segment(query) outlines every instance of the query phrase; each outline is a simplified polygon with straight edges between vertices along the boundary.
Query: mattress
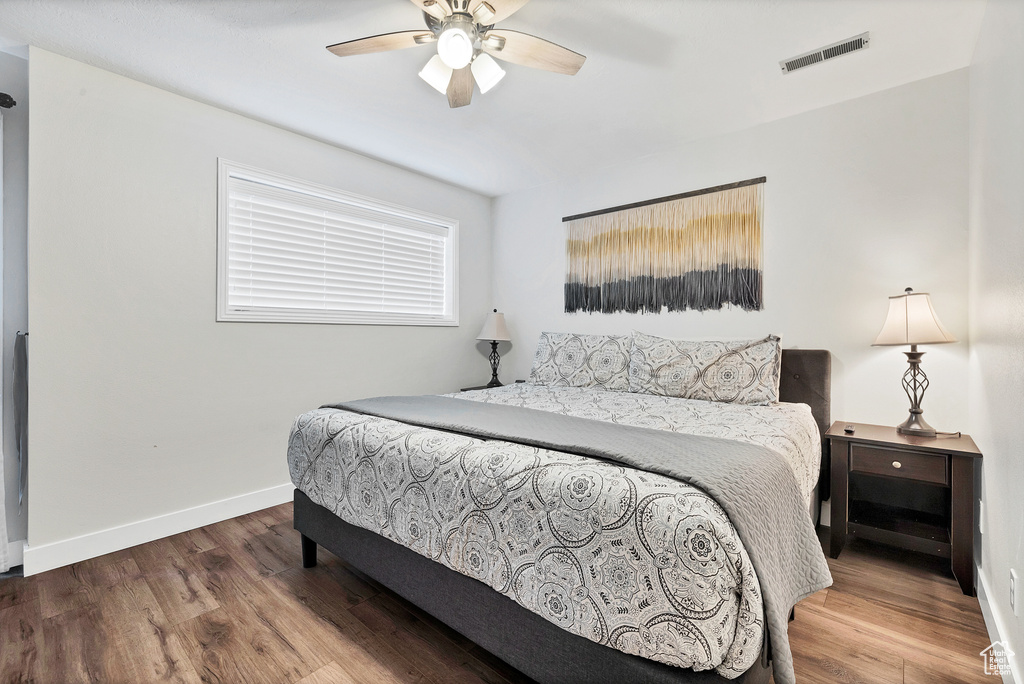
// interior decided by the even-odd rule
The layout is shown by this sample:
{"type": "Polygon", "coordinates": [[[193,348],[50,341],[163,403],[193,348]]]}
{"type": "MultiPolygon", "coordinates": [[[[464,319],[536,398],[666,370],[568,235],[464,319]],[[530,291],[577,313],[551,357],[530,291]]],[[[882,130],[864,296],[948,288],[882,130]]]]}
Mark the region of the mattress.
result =
{"type": "Polygon", "coordinates": [[[501,387],[446,395],[457,398],[525,407],[578,417],[606,421],[620,424],[736,440],[768,447],[782,455],[792,469],[805,503],[809,504],[819,477],[821,458],[821,440],[818,428],[808,405],[782,402],[770,405],[753,405],[713,402],[629,392],[609,391],[591,388],[541,386],[524,383],[517,383],[501,387]]]}
{"type": "MultiPolygon", "coordinates": [[[[765,634],[759,581],[737,533],[720,507],[700,490],[671,478],[589,458],[494,440],[483,440],[333,409],[319,409],[299,416],[291,434],[288,457],[293,483],[314,501],[350,523],[361,526],[478,580],[566,630],[618,650],[674,665],[735,677],[749,668],[760,652],[765,634]]],[[[791,466],[801,493],[810,498],[817,476],[821,442],[809,408],[803,405],[743,406],[580,388],[555,388],[522,384],[456,395],[461,399],[509,404],[599,420],[751,442],[777,450],[791,466]]]]}

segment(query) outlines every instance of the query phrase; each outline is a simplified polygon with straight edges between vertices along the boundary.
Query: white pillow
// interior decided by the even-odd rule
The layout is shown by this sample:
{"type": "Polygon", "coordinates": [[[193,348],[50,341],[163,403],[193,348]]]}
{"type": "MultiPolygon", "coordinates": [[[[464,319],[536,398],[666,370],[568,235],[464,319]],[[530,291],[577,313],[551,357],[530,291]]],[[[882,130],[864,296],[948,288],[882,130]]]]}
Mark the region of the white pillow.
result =
{"type": "Polygon", "coordinates": [[[766,405],[778,402],[781,371],[781,353],[780,338],[774,335],[758,340],[718,341],[693,341],[673,340],[634,332],[629,367],[629,388],[632,392],[753,405],[766,405]]]}
{"type": "Polygon", "coordinates": [[[607,390],[626,391],[630,390],[629,369],[632,338],[628,336],[584,335],[580,334],[543,332],[540,338],[530,376],[530,383],[549,386],[595,387],[607,390]]]}

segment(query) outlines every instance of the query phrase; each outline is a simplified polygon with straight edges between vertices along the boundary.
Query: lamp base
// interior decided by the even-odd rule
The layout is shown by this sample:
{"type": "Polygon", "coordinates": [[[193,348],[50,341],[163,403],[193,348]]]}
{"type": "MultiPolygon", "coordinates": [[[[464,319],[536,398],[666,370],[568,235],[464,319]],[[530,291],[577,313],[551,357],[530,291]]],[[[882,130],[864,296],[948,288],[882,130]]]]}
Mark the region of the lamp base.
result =
{"type": "Polygon", "coordinates": [[[499,380],[497,374],[500,360],[500,356],[497,351],[498,341],[491,341],[491,351],[488,357],[491,365],[492,373],[492,379],[487,383],[486,387],[491,388],[503,386],[499,380]]]}
{"type": "Polygon", "coordinates": [[[930,438],[936,437],[937,431],[928,424],[922,417],[922,411],[917,411],[911,410],[910,415],[906,421],[895,428],[899,434],[930,438]]]}
{"type": "Polygon", "coordinates": [[[899,434],[930,438],[936,437],[937,431],[924,421],[922,414],[921,404],[925,392],[929,385],[928,378],[920,366],[924,352],[918,352],[916,344],[912,344],[910,352],[904,352],[908,361],[908,368],[905,372],[902,381],[903,388],[911,402],[910,414],[906,421],[895,428],[899,434]]]}

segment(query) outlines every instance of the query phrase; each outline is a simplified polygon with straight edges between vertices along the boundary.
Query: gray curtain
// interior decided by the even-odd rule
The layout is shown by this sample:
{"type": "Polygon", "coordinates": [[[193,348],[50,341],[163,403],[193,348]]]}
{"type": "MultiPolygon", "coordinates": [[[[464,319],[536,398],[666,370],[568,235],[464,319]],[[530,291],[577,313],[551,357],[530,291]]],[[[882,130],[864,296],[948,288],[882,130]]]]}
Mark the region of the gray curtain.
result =
{"type": "Polygon", "coordinates": [[[27,451],[28,371],[28,359],[27,355],[28,333],[20,331],[16,334],[14,356],[13,391],[14,413],[14,433],[19,465],[19,510],[23,503],[25,482],[27,451]]]}
{"type": "MultiPolygon", "coordinates": [[[[23,503],[25,476],[25,463],[27,455],[27,417],[28,395],[27,370],[27,334],[19,331],[15,338],[13,379],[14,429],[15,442],[18,458],[18,476],[19,480],[18,497],[19,511],[23,503]]],[[[10,566],[9,542],[6,525],[5,488],[3,480],[3,468],[0,466],[0,572],[6,572],[10,566]]]]}
{"type": "MultiPolygon", "coordinates": [[[[5,490],[4,461],[2,451],[2,445],[0,445],[0,572],[5,572],[10,568],[9,543],[7,532],[5,490]]],[[[0,114],[0,200],[2,200],[3,190],[3,177],[2,170],[3,148],[3,118],[0,114]]],[[[0,227],[2,227],[2,206],[0,206],[0,227]]]]}
{"type": "Polygon", "coordinates": [[[6,508],[5,493],[4,472],[2,454],[0,454],[0,573],[6,572],[10,567],[10,560],[8,546],[8,540],[6,520],[6,508]]]}

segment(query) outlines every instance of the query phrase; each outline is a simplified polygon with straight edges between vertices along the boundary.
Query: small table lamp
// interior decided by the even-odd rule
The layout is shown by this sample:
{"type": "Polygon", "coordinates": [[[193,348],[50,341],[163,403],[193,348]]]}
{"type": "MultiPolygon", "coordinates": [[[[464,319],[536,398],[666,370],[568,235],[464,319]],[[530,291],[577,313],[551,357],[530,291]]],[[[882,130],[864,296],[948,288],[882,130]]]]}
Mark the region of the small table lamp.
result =
{"type": "Polygon", "coordinates": [[[911,402],[910,415],[906,421],[897,427],[898,433],[925,437],[936,437],[936,431],[922,419],[921,403],[929,382],[920,365],[924,352],[917,352],[917,344],[936,344],[957,342],[955,338],[943,327],[936,314],[927,293],[915,293],[911,288],[907,288],[904,295],[890,297],[888,314],[881,330],[872,346],[910,345],[910,351],[905,352],[910,366],[903,376],[902,384],[911,402]]]}
{"type": "Polygon", "coordinates": [[[500,357],[497,351],[498,341],[510,341],[511,337],[506,326],[503,314],[494,309],[487,317],[477,339],[491,342],[491,351],[488,357],[491,365],[492,377],[485,387],[498,387],[502,385],[497,376],[500,357]]]}

